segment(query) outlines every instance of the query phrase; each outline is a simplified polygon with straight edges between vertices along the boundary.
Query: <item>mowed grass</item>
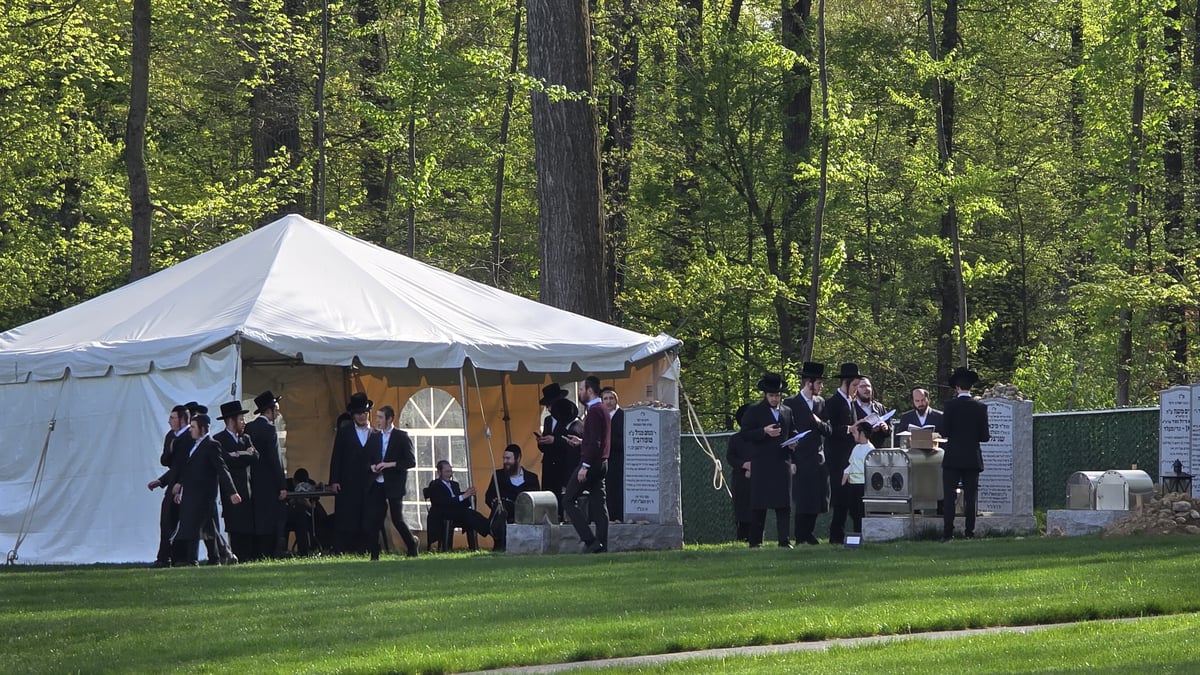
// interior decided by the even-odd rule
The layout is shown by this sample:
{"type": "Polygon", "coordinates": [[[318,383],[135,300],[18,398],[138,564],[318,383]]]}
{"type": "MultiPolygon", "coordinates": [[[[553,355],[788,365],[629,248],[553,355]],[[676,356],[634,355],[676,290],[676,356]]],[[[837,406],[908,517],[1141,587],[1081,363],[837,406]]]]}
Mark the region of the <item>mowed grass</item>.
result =
{"type": "Polygon", "coordinates": [[[201,671],[445,672],[745,645],[1087,619],[1167,615],[1200,611],[1198,543],[1184,538],[1033,538],[867,545],[854,551],[833,547],[776,548],[704,547],[681,551],[583,556],[510,557],[487,554],[388,558],[375,564],[361,559],[324,559],[209,568],[158,570],[119,567],[5,568],[0,573],[0,642],[7,671],[201,671]]]}

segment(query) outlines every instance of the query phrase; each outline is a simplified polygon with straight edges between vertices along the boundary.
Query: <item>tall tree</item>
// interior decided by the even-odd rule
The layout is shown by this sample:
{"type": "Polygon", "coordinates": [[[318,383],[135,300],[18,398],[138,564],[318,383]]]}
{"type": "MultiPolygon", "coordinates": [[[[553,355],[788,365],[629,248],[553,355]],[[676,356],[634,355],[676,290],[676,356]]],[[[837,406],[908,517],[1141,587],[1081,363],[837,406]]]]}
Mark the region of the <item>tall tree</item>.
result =
{"type": "Polygon", "coordinates": [[[593,78],[590,17],[587,0],[532,0],[527,6],[528,58],[530,75],[539,85],[532,94],[532,109],[541,258],[540,292],[541,302],[597,319],[607,320],[609,304],[604,268],[603,214],[598,132],[593,97],[593,78]]]}
{"type": "Polygon", "coordinates": [[[605,240],[606,244],[605,264],[610,306],[609,314],[616,321],[620,321],[620,311],[616,303],[623,288],[626,250],[626,237],[629,221],[630,184],[633,167],[634,130],[637,78],[639,65],[638,10],[633,0],[622,0],[619,11],[612,13],[613,47],[610,62],[610,69],[614,78],[613,90],[607,98],[604,140],[602,150],[604,192],[606,196],[605,240]]]}
{"type": "MultiPolygon", "coordinates": [[[[1182,16],[1179,0],[1169,0],[1165,11],[1164,34],[1166,55],[1165,102],[1168,111],[1163,153],[1163,166],[1165,186],[1164,205],[1164,241],[1166,257],[1166,269],[1171,281],[1181,286],[1187,283],[1186,274],[1190,238],[1185,231],[1185,182],[1183,168],[1184,110],[1176,99],[1180,96],[1183,82],[1182,33],[1182,16]]],[[[1188,380],[1188,307],[1184,304],[1175,300],[1165,308],[1165,317],[1170,337],[1172,357],[1170,379],[1173,384],[1186,384],[1188,380]]]]}
{"type": "Polygon", "coordinates": [[[130,281],[135,281],[149,275],[151,266],[152,208],[145,156],[145,143],[149,96],[149,64],[151,29],[151,0],[132,0],[132,34],[129,106],[125,137],[125,163],[129,183],[128,188],[131,210],[131,225],[132,237],[130,281]]]}
{"type": "MultiPolygon", "coordinates": [[[[1130,123],[1128,138],[1127,172],[1128,178],[1125,218],[1125,272],[1131,276],[1136,275],[1138,246],[1141,232],[1140,218],[1145,189],[1142,173],[1142,157],[1144,150],[1144,123],[1146,103],[1146,74],[1147,42],[1146,28],[1140,18],[1144,16],[1142,1],[1138,0],[1137,7],[1133,72],[1133,82],[1130,123]]],[[[1116,359],[1116,406],[1121,407],[1129,405],[1130,400],[1133,353],[1134,312],[1131,303],[1125,302],[1118,313],[1118,339],[1116,359]]]]}
{"type": "MultiPolygon", "coordinates": [[[[783,101],[782,132],[784,167],[783,203],[779,221],[778,249],[767,252],[771,272],[780,282],[782,288],[787,288],[800,278],[798,268],[803,266],[803,256],[797,258],[794,253],[811,238],[809,226],[814,190],[811,176],[812,142],[812,100],[813,82],[811,64],[814,60],[812,33],[812,0],[785,0],[781,20],[783,47],[795,54],[783,75],[783,101]]],[[[813,337],[811,329],[806,331],[803,327],[806,315],[799,304],[779,292],[776,299],[776,308],[781,354],[786,363],[800,361],[813,337]]]]}

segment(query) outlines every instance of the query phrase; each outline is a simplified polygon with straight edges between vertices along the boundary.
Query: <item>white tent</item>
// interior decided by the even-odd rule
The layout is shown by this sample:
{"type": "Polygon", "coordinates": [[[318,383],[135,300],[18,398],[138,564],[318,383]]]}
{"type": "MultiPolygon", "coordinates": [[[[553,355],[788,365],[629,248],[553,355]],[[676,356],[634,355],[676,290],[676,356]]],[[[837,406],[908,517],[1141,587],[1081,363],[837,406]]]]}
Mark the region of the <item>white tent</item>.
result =
{"type": "Polygon", "coordinates": [[[394,403],[398,411],[421,388],[442,388],[461,406],[462,426],[474,481],[482,484],[491,473],[491,459],[506,442],[525,442],[537,423],[540,386],[552,380],[567,382],[593,372],[611,380],[626,401],[649,397],[676,403],[674,348],[679,342],[668,336],[649,337],[534,302],[421,263],[294,215],[148,277],[56,314],[0,334],[0,547],[8,551],[21,531],[28,533],[18,553],[27,562],[120,562],[152,559],[157,543],[157,510],[161,493],[149,493],[145,484],[162,470],[157,463],[167,412],[176,403],[195,399],[212,407],[232,398],[248,399],[267,387],[283,394],[289,464],[307,460],[315,477],[324,475],[333,421],[351,390],[366,390],[378,403],[394,403]]]}

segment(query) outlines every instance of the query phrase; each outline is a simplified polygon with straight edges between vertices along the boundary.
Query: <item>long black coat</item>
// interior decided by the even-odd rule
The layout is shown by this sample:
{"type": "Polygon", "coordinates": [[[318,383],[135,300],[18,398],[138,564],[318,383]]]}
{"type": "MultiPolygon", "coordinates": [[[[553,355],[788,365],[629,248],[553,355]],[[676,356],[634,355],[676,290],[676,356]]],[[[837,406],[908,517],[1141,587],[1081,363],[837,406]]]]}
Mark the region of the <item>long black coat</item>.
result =
{"type": "Polygon", "coordinates": [[[164,485],[177,482],[183,487],[179,509],[179,526],[175,539],[188,541],[199,540],[203,535],[202,530],[215,515],[215,501],[218,495],[218,483],[222,492],[231,495],[236,490],[224,461],[220,444],[206,436],[200,442],[193,454],[190,445],[177,452],[174,465],[165,475],[164,485]]]}
{"type": "Polygon", "coordinates": [[[387,447],[383,449],[383,459],[378,461],[396,462],[396,467],[382,471],[385,482],[385,490],[387,499],[392,500],[401,499],[406,495],[407,487],[408,470],[416,466],[416,461],[413,443],[408,434],[401,429],[393,428],[389,435],[387,447]]]}
{"type": "Polygon", "coordinates": [[[784,404],[792,410],[795,432],[810,431],[808,435],[801,439],[793,453],[793,462],[796,467],[793,483],[793,502],[796,513],[813,514],[822,513],[828,510],[829,498],[829,483],[823,448],[825,439],[831,435],[831,425],[822,418],[826,401],[820,396],[814,397],[812,408],[800,395],[786,400],[784,404]]]}
{"type": "MultiPolygon", "coordinates": [[[[868,417],[872,414],[881,415],[886,412],[882,404],[877,401],[872,401],[869,406],[864,407],[856,398],[851,405],[852,416],[855,421],[860,421],[868,417]]],[[[892,446],[891,439],[891,429],[889,427],[873,431],[870,436],[871,443],[877,448],[887,448],[892,446]]]]}
{"type": "Polygon", "coordinates": [[[566,485],[571,470],[579,465],[580,450],[566,442],[565,436],[569,434],[569,425],[578,418],[579,412],[578,407],[567,398],[563,397],[553,402],[549,408],[549,415],[543,423],[542,436],[554,436],[554,441],[550,444],[539,444],[538,448],[542,453],[542,476],[544,487],[558,495],[566,485]]]}
{"type": "Polygon", "coordinates": [[[242,497],[242,503],[235,505],[230,502],[231,493],[222,490],[222,513],[225,523],[225,529],[227,533],[255,534],[254,502],[256,498],[250,481],[251,465],[256,464],[259,457],[248,436],[243,434],[235,437],[225,429],[211,437],[222,447],[222,457],[228,470],[237,493],[242,497]],[[242,454],[234,455],[234,453],[244,453],[248,451],[250,455],[242,454]]]}
{"type": "Polygon", "coordinates": [[[496,470],[485,495],[485,501],[493,513],[495,513],[498,502],[503,502],[507,523],[513,523],[515,518],[515,501],[518,495],[524,492],[535,492],[541,490],[538,475],[523,468],[524,482],[519,486],[513,486],[504,468],[496,470]],[[497,484],[500,488],[497,494],[497,484]]]}
{"type": "MultiPolygon", "coordinates": [[[[896,433],[908,431],[910,426],[915,427],[920,425],[920,421],[917,414],[917,410],[913,409],[904,413],[895,427],[896,433]]],[[[928,408],[926,413],[925,426],[932,425],[936,428],[942,419],[943,412],[932,408],[928,408]]]]}
{"type": "Polygon", "coordinates": [[[337,530],[345,532],[363,532],[368,525],[366,494],[368,486],[376,478],[370,471],[370,465],[377,462],[380,455],[382,434],[375,430],[370,431],[365,445],[360,443],[354,424],[346,424],[338,430],[332,450],[329,474],[329,484],[340,484],[340,490],[335,499],[334,523],[337,530]]]}
{"type": "Polygon", "coordinates": [[[606,484],[606,499],[610,519],[624,520],[624,494],[623,487],[624,465],[624,409],[618,408],[610,418],[610,451],[608,461],[608,471],[605,478],[606,484]]]}
{"type": "Polygon", "coordinates": [[[942,467],[980,472],[984,469],[981,444],[990,440],[990,432],[987,405],[968,396],[960,396],[945,402],[943,418],[937,429],[940,434],[947,439],[942,445],[944,452],[942,467]]]}
{"type": "Polygon", "coordinates": [[[790,509],[792,481],[792,449],[779,445],[796,433],[790,408],[780,404],[778,422],[783,432],[777,437],[768,436],[763,428],[777,422],[765,400],[747,407],[742,419],[741,432],[753,449],[751,457],[751,506],[755,509],[790,509]]]}
{"type": "Polygon", "coordinates": [[[751,483],[746,471],[743,467],[744,463],[752,460],[754,447],[745,439],[744,434],[740,431],[731,436],[728,443],[726,457],[731,467],[731,488],[735,521],[739,523],[749,523],[754,522],[751,503],[751,483]]]}
{"type": "Polygon", "coordinates": [[[255,535],[276,535],[286,513],[285,502],[278,499],[279,492],[286,489],[286,478],[280,458],[277,429],[267,418],[260,416],[246,425],[245,431],[253,446],[258,451],[258,460],[251,469],[250,484],[254,497],[252,505],[255,535]]]}

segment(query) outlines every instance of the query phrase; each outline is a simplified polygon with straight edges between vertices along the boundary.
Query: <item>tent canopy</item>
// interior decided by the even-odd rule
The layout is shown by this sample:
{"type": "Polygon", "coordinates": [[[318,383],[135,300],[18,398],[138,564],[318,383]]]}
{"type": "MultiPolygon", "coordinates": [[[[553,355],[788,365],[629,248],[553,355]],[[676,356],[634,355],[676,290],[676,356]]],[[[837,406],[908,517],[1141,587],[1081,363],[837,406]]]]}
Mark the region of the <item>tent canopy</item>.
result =
{"type": "Polygon", "coordinates": [[[680,344],[667,335],[650,337],[547,306],[424,264],[296,215],[289,215],[267,226],[141,280],[61,312],[0,334],[0,382],[60,379],[69,371],[81,377],[137,373],[188,366],[192,355],[232,339],[257,344],[274,353],[318,365],[361,365],[388,368],[459,369],[469,360],[476,368],[505,372],[616,372],[680,344]]]}

